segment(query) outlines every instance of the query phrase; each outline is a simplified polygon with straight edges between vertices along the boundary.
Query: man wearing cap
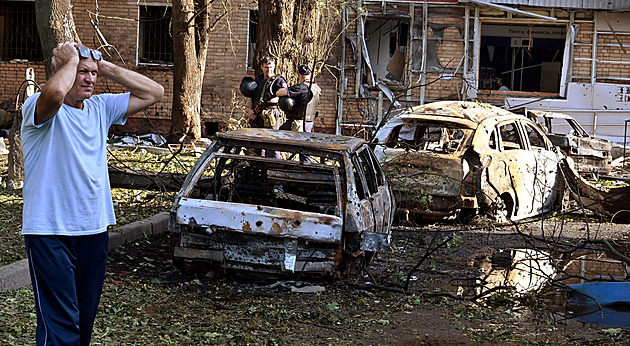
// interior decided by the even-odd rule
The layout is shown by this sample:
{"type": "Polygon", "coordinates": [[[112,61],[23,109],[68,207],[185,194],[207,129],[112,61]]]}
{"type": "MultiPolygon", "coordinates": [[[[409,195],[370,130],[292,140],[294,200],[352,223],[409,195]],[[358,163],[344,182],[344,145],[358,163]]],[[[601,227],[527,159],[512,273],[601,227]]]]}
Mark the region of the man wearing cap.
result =
{"type": "Polygon", "coordinates": [[[163,87],[147,77],[104,60],[100,52],[73,42],[59,43],[53,50],[52,65],[54,73],[41,90],[28,98],[22,108],[23,118],[21,133],[23,148],[25,176],[23,191],[23,231],[35,301],[37,324],[35,335],[36,345],[89,345],[104,281],[109,238],[107,228],[116,223],[108,175],[106,141],[111,124],[124,124],[128,116],[134,114],[159,101],[163,95],[163,87]],[[127,93],[94,95],[97,76],[107,78],[127,89],[127,93]]]}
{"type": "Polygon", "coordinates": [[[278,99],[275,94],[278,90],[287,88],[287,83],[283,77],[279,75],[275,75],[275,67],[276,63],[275,59],[269,56],[264,56],[261,60],[260,67],[263,72],[255,77],[256,86],[256,91],[253,98],[250,99],[249,115],[250,119],[249,122],[251,127],[262,128],[269,128],[278,129],[284,121],[284,115],[277,105],[278,99]]]}
{"type": "Polygon", "coordinates": [[[277,90],[276,96],[287,96],[295,100],[295,106],[290,110],[284,112],[287,114],[287,121],[279,129],[292,130],[303,132],[312,132],[314,121],[317,115],[317,108],[322,89],[315,83],[311,81],[312,71],[308,65],[300,65],[298,68],[298,84],[294,85],[289,88],[277,90]],[[304,119],[306,122],[304,125],[304,119]]]}

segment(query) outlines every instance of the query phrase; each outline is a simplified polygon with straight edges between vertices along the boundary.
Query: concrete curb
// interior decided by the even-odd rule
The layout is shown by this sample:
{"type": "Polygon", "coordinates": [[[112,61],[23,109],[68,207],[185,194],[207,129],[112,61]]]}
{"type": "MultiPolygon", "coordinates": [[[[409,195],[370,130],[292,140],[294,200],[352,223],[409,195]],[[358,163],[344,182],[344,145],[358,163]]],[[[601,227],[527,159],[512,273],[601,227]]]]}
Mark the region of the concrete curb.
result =
{"type": "MultiPolygon", "coordinates": [[[[121,226],[115,230],[109,232],[109,251],[127,242],[138,240],[146,235],[154,235],[168,231],[169,216],[169,212],[161,212],[145,220],[134,222],[130,224],[121,226]]],[[[31,283],[28,262],[27,258],[0,268],[0,292],[21,288],[31,283]]]]}

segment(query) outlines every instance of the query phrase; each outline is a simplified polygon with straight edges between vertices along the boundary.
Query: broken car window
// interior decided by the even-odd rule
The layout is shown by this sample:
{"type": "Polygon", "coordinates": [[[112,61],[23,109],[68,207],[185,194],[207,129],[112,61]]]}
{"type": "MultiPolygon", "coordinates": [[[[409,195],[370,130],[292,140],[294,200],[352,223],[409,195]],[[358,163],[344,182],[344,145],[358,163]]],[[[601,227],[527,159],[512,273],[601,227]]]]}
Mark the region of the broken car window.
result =
{"type": "Polygon", "coordinates": [[[420,123],[416,124],[402,124],[393,129],[390,136],[387,141],[386,146],[390,148],[412,150],[419,150],[448,153],[452,153],[458,150],[463,141],[472,131],[469,129],[459,128],[457,124],[448,124],[448,127],[435,126],[435,124],[425,124],[420,123]]]}
{"type": "MultiPolygon", "coordinates": [[[[254,155],[243,155],[243,153],[261,152],[257,148],[234,147],[225,147],[217,151],[211,159],[207,161],[200,178],[196,183],[190,195],[191,198],[228,202],[244,203],[335,215],[338,213],[337,184],[339,163],[327,158],[325,165],[315,163],[305,164],[296,161],[297,153],[287,152],[278,152],[279,156],[285,159],[281,160],[254,155]]],[[[317,161],[326,161],[321,157],[312,157],[317,161]]]]}
{"type": "Polygon", "coordinates": [[[516,123],[510,123],[504,124],[499,126],[499,132],[504,150],[513,150],[518,149],[523,150],[524,148],[517,129],[516,123]]]}
{"type": "Polygon", "coordinates": [[[353,162],[353,170],[357,192],[357,194],[360,200],[366,199],[369,194],[369,191],[367,191],[364,182],[364,174],[362,168],[363,168],[359,159],[355,156],[352,158],[353,162]]]}
{"type": "Polygon", "coordinates": [[[358,154],[358,159],[359,163],[363,169],[365,176],[367,185],[370,195],[375,193],[378,191],[377,178],[377,172],[374,167],[370,158],[367,150],[363,149],[358,154]]]}
{"type": "Polygon", "coordinates": [[[493,130],[489,137],[489,142],[488,144],[489,148],[493,149],[494,150],[498,150],[497,143],[496,135],[496,131],[493,130]]]}
{"type": "Polygon", "coordinates": [[[545,142],[541,134],[529,124],[525,124],[525,128],[526,130],[527,136],[529,139],[532,149],[547,149],[545,143],[545,142]]]}

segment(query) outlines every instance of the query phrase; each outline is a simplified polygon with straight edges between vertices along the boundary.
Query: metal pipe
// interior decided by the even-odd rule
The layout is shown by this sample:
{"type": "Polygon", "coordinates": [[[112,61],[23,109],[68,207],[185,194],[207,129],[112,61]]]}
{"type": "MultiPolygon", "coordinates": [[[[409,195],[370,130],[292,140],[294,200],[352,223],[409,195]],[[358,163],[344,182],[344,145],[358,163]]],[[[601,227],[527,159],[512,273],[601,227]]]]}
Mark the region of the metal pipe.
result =
{"type": "Polygon", "coordinates": [[[407,69],[405,84],[407,89],[406,94],[406,98],[410,98],[412,95],[411,85],[412,85],[413,48],[413,40],[414,42],[413,33],[413,29],[415,17],[415,7],[413,2],[410,2],[409,6],[409,10],[410,16],[409,21],[407,41],[407,56],[406,71],[407,69]]]}
{"type": "Polygon", "coordinates": [[[523,15],[536,18],[556,22],[557,18],[541,15],[534,13],[520,10],[506,6],[500,5],[495,4],[484,1],[478,0],[470,0],[470,2],[480,5],[489,7],[497,9],[504,11],[523,15]]]}
{"type": "Polygon", "coordinates": [[[463,94],[461,98],[464,100],[468,100],[467,94],[467,88],[468,76],[470,63],[469,48],[470,50],[469,43],[470,17],[470,8],[467,4],[465,7],[465,12],[464,21],[465,19],[464,28],[464,64],[462,76],[462,80],[464,81],[463,86],[462,92],[463,94]]]}
{"type": "Polygon", "coordinates": [[[623,157],[623,166],[625,169],[626,157],[626,152],[627,134],[627,129],[628,123],[630,120],[630,119],[625,119],[624,124],[624,132],[623,157]]]}
{"type": "Polygon", "coordinates": [[[423,105],[424,103],[426,88],[426,77],[427,55],[427,41],[428,19],[428,4],[426,0],[425,0],[423,4],[423,19],[422,54],[421,79],[420,77],[421,86],[420,91],[420,97],[421,101],[420,104],[423,105]]]}
{"type": "MultiPolygon", "coordinates": [[[[480,47],[481,41],[481,23],[479,15],[479,8],[475,7],[474,27],[473,38],[474,42],[473,46],[475,50],[480,47]]],[[[476,52],[473,56],[473,75],[475,94],[475,98],[477,94],[477,90],[479,90],[479,80],[480,76],[479,71],[479,52],[476,52]]]]}
{"type": "Polygon", "coordinates": [[[335,134],[340,135],[341,131],[343,112],[343,101],[345,90],[345,62],[346,58],[345,53],[346,49],[345,36],[346,22],[347,8],[343,2],[341,5],[341,27],[344,32],[344,36],[341,40],[341,52],[340,73],[338,89],[337,111],[337,115],[335,123],[335,134]]]}

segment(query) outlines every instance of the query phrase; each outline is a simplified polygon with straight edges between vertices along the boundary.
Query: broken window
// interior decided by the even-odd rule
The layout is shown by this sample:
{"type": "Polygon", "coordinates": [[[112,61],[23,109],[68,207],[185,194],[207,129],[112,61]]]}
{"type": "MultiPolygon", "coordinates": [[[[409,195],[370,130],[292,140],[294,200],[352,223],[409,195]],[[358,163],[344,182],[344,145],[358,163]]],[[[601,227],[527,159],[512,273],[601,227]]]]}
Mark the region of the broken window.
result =
{"type": "Polygon", "coordinates": [[[369,192],[366,188],[364,182],[364,178],[362,170],[360,165],[356,158],[352,159],[356,162],[353,162],[353,172],[358,198],[361,200],[363,200],[369,196],[369,192]]]}
{"type": "Polygon", "coordinates": [[[260,148],[237,147],[225,147],[210,160],[205,163],[202,175],[195,184],[190,195],[191,198],[227,202],[242,203],[335,215],[339,214],[338,199],[338,173],[339,161],[327,158],[308,155],[314,163],[306,164],[298,160],[299,154],[294,152],[286,152],[274,151],[281,159],[262,157],[255,153],[260,153],[260,148]],[[251,156],[241,155],[248,152],[251,156]]]}
{"type": "Polygon", "coordinates": [[[533,149],[547,149],[544,139],[541,133],[540,133],[529,124],[524,124],[528,139],[529,139],[530,145],[533,149]]]}
{"type": "Polygon", "coordinates": [[[469,136],[473,131],[466,128],[461,128],[456,124],[447,124],[447,126],[437,126],[434,124],[426,124],[418,123],[416,124],[402,124],[393,129],[385,145],[390,148],[397,148],[411,150],[421,150],[437,152],[452,153],[459,149],[465,137],[469,136]]]}
{"type": "Polygon", "coordinates": [[[255,70],[254,59],[254,54],[256,47],[256,35],[258,28],[257,29],[258,23],[258,10],[249,10],[248,31],[248,42],[247,65],[248,70],[255,70]]]}
{"type": "Polygon", "coordinates": [[[560,134],[568,134],[580,137],[589,137],[588,131],[587,133],[582,126],[573,119],[555,118],[548,118],[549,130],[551,133],[560,134]]]}
{"type": "Polygon", "coordinates": [[[560,84],[566,37],[566,27],[557,25],[495,24],[482,24],[480,50],[479,89],[498,90],[502,85],[513,91],[540,92],[558,93],[560,89],[560,84]]]}
{"type": "Polygon", "coordinates": [[[502,145],[504,150],[514,150],[518,149],[522,150],[525,149],[520,137],[518,131],[517,127],[515,123],[510,123],[499,126],[499,132],[501,139],[502,145]]]}
{"type": "Polygon", "coordinates": [[[497,138],[496,131],[493,130],[489,137],[489,141],[488,145],[490,149],[497,150],[498,150],[497,142],[497,138]]]}
{"type": "Polygon", "coordinates": [[[363,171],[365,174],[367,185],[370,195],[375,194],[378,190],[378,178],[380,175],[374,166],[368,151],[364,149],[359,153],[358,158],[359,163],[363,169],[363,171]]]}
{"type": "Polygon", "coordinates": [[[2,1],[0,4],[0,60],[5,61],[9,61],[15,59],[23,59],[31,61],[42,61],[43,57],[41,45],[36,25],[35,6],[35,1],[2,1]]]}
{"type": "Polygon", "coordinates": [[[407,46],[407,40],[409,27],[407,22],[400,19],[382,19],[376,18],[365,21],[365,40],[369,57],[369,61],[376,80],[393,81],[403,84],[403,73],[405,66],[405,57],[407,46]]]}
{"type": "Polygon", "coordinates": [[[172,17],[172,10],[171,6],[158,6],[143,4],[139,6],[139,19],[138,52],[139,64],[144,65],[172,65],[173,61],[172,17]]]}

